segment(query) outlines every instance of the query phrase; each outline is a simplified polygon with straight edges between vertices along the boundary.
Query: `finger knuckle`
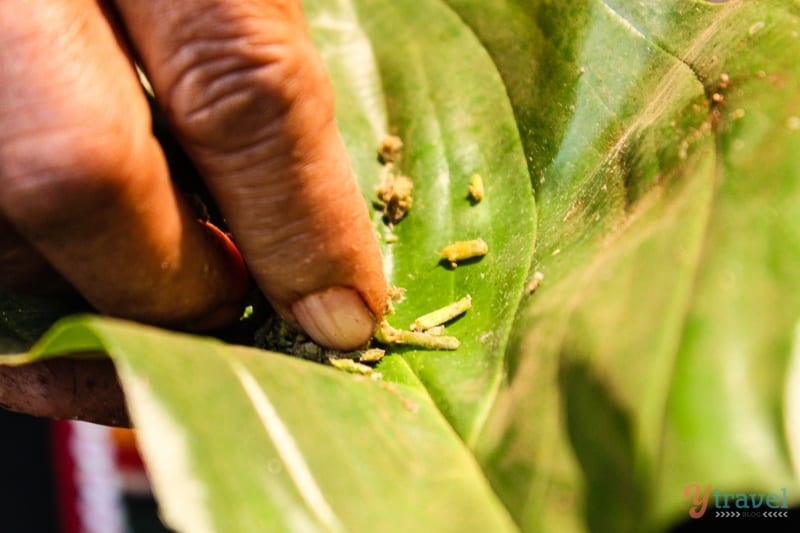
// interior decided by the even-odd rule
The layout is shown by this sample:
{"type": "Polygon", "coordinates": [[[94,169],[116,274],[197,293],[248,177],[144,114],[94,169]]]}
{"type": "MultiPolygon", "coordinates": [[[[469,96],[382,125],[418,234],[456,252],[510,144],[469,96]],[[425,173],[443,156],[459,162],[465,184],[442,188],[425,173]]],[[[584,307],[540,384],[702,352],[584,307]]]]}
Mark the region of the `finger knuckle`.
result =
{"type": "Polygon", "coordinates": [[[291,121],[299,105],[306,105],[312,102],[320,116],[332,115],[333,105],[332,99],[326,99],[327,80],[321,63],[310,44],[293,37],[277,37],[271,42],[254,44],[251,40],[236,38],[209,41],[195,40],[183,45],[172,68],[177,72],[164,97],[168,114],[187,142],[199,148],[233,153],[245,149],[287,132],[286,123],[291,121]]]}

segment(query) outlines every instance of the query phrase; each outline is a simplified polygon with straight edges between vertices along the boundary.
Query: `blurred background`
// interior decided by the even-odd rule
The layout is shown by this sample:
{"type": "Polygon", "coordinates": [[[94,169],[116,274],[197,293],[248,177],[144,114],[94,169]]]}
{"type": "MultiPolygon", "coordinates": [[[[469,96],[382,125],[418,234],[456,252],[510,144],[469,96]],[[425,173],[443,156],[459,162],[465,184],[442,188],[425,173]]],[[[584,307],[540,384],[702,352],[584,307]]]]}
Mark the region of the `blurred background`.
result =
{"type": "Polygon", "coordinates": [[[5,533],[161,533],[169,531],[159,520],[157,507],[131,431],[80,422],[44,420],[0,409],[0,531],[5,533]]]}

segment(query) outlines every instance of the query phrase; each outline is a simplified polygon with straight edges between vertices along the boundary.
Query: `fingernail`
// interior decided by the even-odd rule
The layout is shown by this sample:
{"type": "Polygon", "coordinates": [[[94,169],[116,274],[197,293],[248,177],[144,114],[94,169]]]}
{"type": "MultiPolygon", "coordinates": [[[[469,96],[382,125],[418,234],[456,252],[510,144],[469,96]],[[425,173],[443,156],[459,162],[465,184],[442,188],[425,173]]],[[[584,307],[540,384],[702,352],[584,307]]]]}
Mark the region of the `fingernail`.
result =
{"type": "Polygon", "coordinates": [[[250,285],[248,270],[243,257],[237,246],[227,234],[212,224],[207,222],[203,222],[204,227],[213,236],[215,244],[219,247],[222,254],[225,258],[231,282],[231,286],[229,296],[232,301],[238,302],[243,300],[248,291],[250,285]]]}
{"type": "Polygon", "coordinates": [[[313,340],[326,347],[341,350],[350,350],[355,349],[367,343],[371,336],[375,327],[375,318],[357,292],[351,288],[333,287],[306,296],[293,304],[292,311],[298,323],[313,340]]]}
{"type": "Polygon", "coordinates": [[[204,316],[194,320],[184,328],[192,331],[207,331],[217,329],[231,324],[237,320],[242,314],[245,298],[250,286],[248,272],[243,257],[234,243],[223,231],[208,222],[198,220],[211,237],[211,242],[218,247],[220,253],[224,259],[227,272],[227,278],[230,284],[227,294],[227,301],[204,316]]]}

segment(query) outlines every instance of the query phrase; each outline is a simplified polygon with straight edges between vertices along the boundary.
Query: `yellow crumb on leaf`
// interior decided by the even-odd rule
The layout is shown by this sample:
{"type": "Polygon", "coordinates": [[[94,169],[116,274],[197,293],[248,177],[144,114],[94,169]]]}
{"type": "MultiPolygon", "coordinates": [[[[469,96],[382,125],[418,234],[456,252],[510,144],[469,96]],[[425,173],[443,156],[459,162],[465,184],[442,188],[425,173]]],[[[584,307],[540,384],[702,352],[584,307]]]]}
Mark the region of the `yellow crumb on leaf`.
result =
{"type": "Polygon", "coordinates": [[[476,203],[481,201],[484,197],[484,189],[482,177],[478,174],[473,174],[470,179],[468,190],[470,196],[476,203]]]}
{"type": "Polygon", "coordinates": [[[544,279],[544,275],[542,272],[536,271],[533,276],[531,280],[526,287],[526,293],[529,295],[533,294],[538,288],[544,279]]]}
{"type": "Polygon", "coordinates": [[[385,350],[378,348],[370,348],[360,353],[359,362],[364,363],[375,363],[380,361],[385,355],[385,350]]]}
{"type": "Polygon", "coordinates": [[[328,360],[332,366],[340,370],[350,373],[367,376],[376,380],[382,379],[382,375],[371,367],[348,358],[340,358],[328,357],[328,360]]]}
{"type": "Polygon", "coordinates": [[[414,346],[426,349],[435,350],[455,350],[460,346],[460,342],[456,337],[443,335],[435,335],[424,332],[403,330],[392,327],[384,319],[379,325],[375,332],[375,339],[379,342],[385,345],[403,345],[414,346]]]}
{"type": "Polygon", "coordinates": [[[399,137],[392,135],[386,135],[380,142],[378,146],[378,155],[381,163],[384,164],[398,162],[402,156],[403,142],[399,137]]]}
{"type": "Polygon", "coordinates": [[[477,257],[482,257],[488,253],[488,245],[482,238],[465,241],[459,241],[449,245],[437,253],[446,259],[450,263],[451,267],[455,268],[458,262],[477,257]]]}
{"type": "Polygon", "coordinates": [[[404,218],[410,209],[413,203],[412,195],[413,187],[413,183],[408,177],[395,174],[391,164],[385,166],[381,174],[381,182],[376,188],[378,202],[382,209],[385,221],[391,226],[397,223],[404,218]]]}
{"type": "Polygon", "coordinates": [[[430,332],[431,329],[446,323],[464,313],[471,308],[472,299],[470,295],[466,296],[448,305],[421,316],[415,320],[410,329],[413,331],[424,331],[433,334],[441,334],[438,332],[430,332]]]}

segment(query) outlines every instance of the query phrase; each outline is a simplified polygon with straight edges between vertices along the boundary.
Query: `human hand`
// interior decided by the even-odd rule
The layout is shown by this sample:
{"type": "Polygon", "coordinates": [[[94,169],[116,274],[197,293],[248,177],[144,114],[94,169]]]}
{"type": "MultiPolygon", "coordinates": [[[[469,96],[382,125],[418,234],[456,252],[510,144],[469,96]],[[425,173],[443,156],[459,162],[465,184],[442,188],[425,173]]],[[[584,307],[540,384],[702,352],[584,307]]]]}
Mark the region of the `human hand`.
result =
{"type": "MultiPolygon", "coordinates": [[[[63,279],[101,312],[159,325],[198,330],[219,327],[238,319],[247,286],[247,270],[276,310],[287,320],[300,326],[319,344],[347,350],[367,342],[384,309],[385,285],[378,245],[334,122],[332,92],[322,63],[310,41],[299,0],[119,0],[112,2],[51,0],[0,3],[0,285],[20,290],[53,285],[46,280],[63,279]],[[221,232],[197,221],[172,183],[161,147],[152,135],[148,105],[137,80],[131,56],[141,62],[153,86],[156,99],[187,154],[198,169],[233,233],[236,248],[221,232]]],[[[4,369],[0,377],[0,402],[14,407],[25,394],[4,369]]],[[[45,386],[42,401],[23,410],[47,416],[64,416],[65,401],[54,411],[45,386]]]]}

